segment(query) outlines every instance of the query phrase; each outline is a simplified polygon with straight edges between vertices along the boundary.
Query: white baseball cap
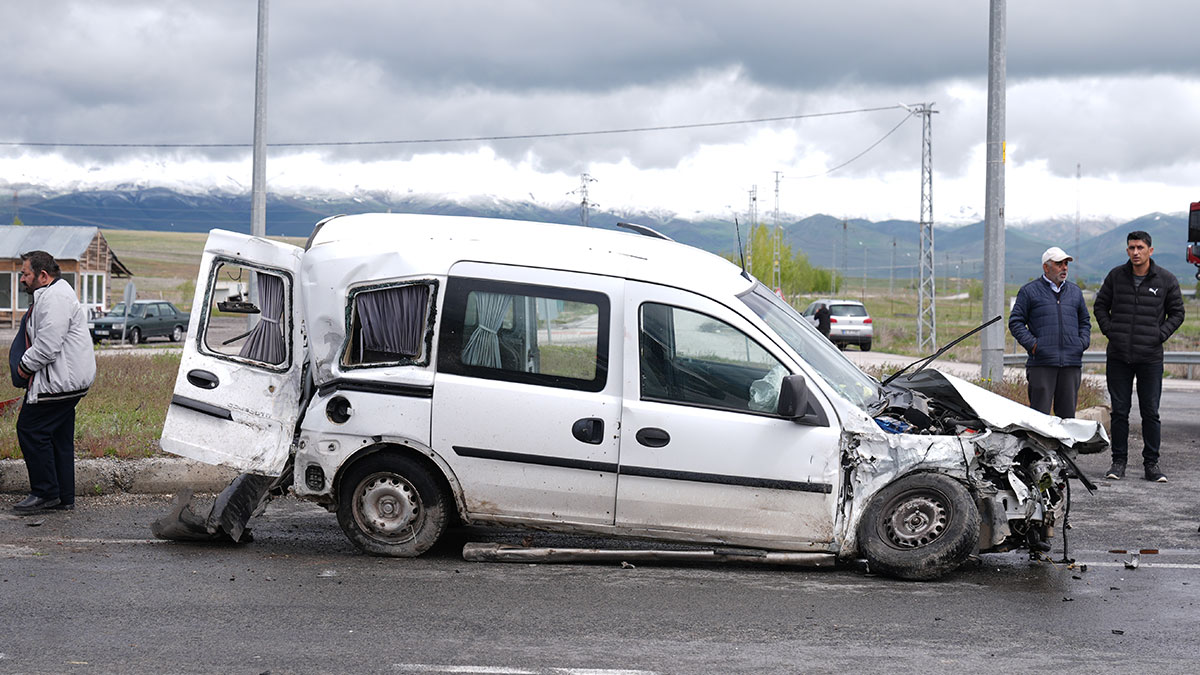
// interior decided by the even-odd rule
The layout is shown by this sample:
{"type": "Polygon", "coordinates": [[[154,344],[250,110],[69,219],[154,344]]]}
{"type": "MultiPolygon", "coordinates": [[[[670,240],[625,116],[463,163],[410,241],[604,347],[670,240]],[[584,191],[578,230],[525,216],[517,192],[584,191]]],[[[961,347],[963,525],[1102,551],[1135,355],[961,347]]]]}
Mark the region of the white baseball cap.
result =
{"type": "Polygon", "coordinates": [[[1069,255],[1059,247],[1050,247],[1042,254],[1042,263],[1044,264],[1050,261],[1059,262],[1066,260],[1067,261],[1073,261],[1073,257],[1069,255]]]}

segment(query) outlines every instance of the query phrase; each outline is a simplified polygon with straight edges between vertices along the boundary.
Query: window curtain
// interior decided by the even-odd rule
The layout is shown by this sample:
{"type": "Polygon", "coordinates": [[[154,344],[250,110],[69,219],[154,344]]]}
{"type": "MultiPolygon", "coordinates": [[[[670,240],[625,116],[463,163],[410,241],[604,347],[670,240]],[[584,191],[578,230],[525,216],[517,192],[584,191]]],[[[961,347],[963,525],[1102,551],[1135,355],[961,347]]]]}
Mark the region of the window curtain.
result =
{"type": "Polygon", "coordinates": [[[423,333],[426,300],[429,289],[423,285],[410,285],[357,294],[357,307],[361,327],[360,336],[360,354],[373,351],[414,357],[421,353],[421,340],[423,333]]]}
{"type": "Polygon", "coordinates": [[[478,323],[463,350],[462,357],[463,362],[468,365],[497,368],[501,366],[499,337],[497,333],[513,301],[512,296],[493,293],[477,293],[476,304],[478,323]]]}
{"type": "Polygon", "coordinates": [[[280,323],[284,309],[284,284],[282,278],[275,275],[259,272],[257,277],[260,311],[260,319],[251,332],[239,352],[239,356],[275,365],[282,363],[286,357],[286,344],[280,323]]]}

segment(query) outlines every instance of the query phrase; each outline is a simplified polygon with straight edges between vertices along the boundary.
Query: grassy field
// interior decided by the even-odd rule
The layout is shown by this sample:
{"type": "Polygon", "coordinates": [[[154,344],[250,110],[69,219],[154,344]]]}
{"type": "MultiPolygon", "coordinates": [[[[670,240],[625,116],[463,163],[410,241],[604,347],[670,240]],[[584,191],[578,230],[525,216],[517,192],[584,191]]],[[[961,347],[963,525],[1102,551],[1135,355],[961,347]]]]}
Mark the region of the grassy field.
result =
{"type": "MultiPolygon", "coordinates": [[[[916,291],[898,280],[890,291],[887,279],[867,279],[865,294],[860,279],[850,279],[848,289],[834,297],[863,301],[873,320],[875,334],[873,350],[916,356],[925,354],[917,348],[917,321],[916,310],[918,299],[916,291]]],[[[936,303],[938,336],[937,345],[941,347],[982,323],[982,302],[979,296],[977,280],[938,279],[938,286],[949,294],[969,296],[961,299],[937,298],[936,303]],[[972,285],[976,286],[975,299],[970,298],[972,285]]],[[[1200,351],[1200,322],[1195,319],[1200,311],[1200,302],[1185,296],[1185,313],[1188,318],[1181,327],[1164,345],[1166,351],[1200,351]]],[[[977,334],[961,342],[940,358],[944,360],[977,363],[981,360],[981,337],[977,334]]],[[[1108,340],[1100,333],[1093,316],[1090,351],[1104,351],[1108,340]]],[[[1006,353],[1023,353],[1003,321],[1006,353]]],[[[1169,365],[1165,367],[1167,377],[1185,377],[1186,365],[1169,365]]],[[[798,297],[793,303],[801,309],[814,300],[829,294],[798,297]]],[[[1006,298],[1014,298],[1019,288],[1019,284],[1006,287],[1006,298]]],[[[1090,312],[1094,297],[1095,287],[1084,293],[1090,312]]],[[[1087,366],[1088,372],[1103,373],[1103,366],[1087,366]]]]}
{"type": "MultiPolygon", "coordinates": [[[[135,276],[130,280],[113,278],[109,296],[113,305],[121,299],[127,281],[135,283],[140,298],[169,300],[188,312],[192,301],[207,233],[190,233],[120,230],[103,230],[103,235],[118,258],[135,276]]],[[[294,237],[267,237],[302,247],[306,239],[294,237]]]]}
{"type": "MultiPolygon", "coordinates": [[[[76,409],[76,455],[82,457],[106,457],[137,458],[159,454],[158,441],[171,397],[180,359],[179,355],[159,352],[105,356],[97,360],[98,373],[94,386],[76,409]]],[[[12,406],[0,415],[0,459],[20,458],[20,453],[15,431],[15,425],[19,406],[12,406]]],[[[0,386],[0,402],[21,395],[6,378],[0,386]]],[[[7,364],[7,346],[3,350],[3,362],[7,364]]]]}

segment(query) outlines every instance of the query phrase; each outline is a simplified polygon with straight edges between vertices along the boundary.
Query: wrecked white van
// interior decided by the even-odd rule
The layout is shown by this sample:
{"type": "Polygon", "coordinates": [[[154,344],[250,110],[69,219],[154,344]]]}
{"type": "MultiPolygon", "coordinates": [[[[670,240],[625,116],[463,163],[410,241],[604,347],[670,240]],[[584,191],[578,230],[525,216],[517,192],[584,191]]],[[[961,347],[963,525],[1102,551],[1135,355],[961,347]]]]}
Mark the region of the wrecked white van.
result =
{"type": "Polygon", "coordinates": [[[168,452],[246,472],[220,496],[207,518],[192,513],[184,500],[154,527],[157,535],[176,538],[243,537],[246,522],[271,494],[286,490],[328,506],[353,544],[372,555],[417,556],[432,547],[450,523],[489,524],[716,545],[818,565],[864,556],[873,572],[924,580],[950,572],[974,553],[1026,547],[1040,553],[1068,511],[1074,452],[1102,451],[1108,440],[1097,423],[1048,417],[953,377],[928,369],[884,386],[855,367],[800,314],[736,266],[719,257],[637,228],[642,234],[500,220],[436,216],[375,214],[335,217],[319,223],[305,248],[218,230],[208,238],[193,306],[192,323],[161,443],[168,452]],[[228,300],[220,290],[244,283],[257,293],[228,300]]]}

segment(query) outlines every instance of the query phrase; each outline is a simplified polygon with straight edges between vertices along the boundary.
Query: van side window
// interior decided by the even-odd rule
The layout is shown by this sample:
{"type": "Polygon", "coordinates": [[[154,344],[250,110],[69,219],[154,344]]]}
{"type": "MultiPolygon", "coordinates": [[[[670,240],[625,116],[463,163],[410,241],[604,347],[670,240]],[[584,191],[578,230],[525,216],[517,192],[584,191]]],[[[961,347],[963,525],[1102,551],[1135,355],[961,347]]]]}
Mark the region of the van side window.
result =
{"type": "Polygon", "coordinates": [[[653,303],[644,303],[640,309],[639,364],[641,399],[719,408],[741,412],[774,413],[776,408],[781,378],[788,373],[786,368],[755,341],[724,321],[689,310],[653,303]]]}
{"type": "Polygon", "coordinates": [[[216,356],[264,367],[270,370],[286,370],[290,361],[291,347],[291,275],[284,271],[244,265],[236,261],[219,259],[214,265],[207,289],[208,306],[204,314],[200,337],[201,351],[216,356]],[[256,289],[256,300],[252,303],[251,287],[256,289]]]}
{"type": "Polygon", "coordinates": [[[443,313],[438,362],[438,371],[477,377],[588,391],[601,391],[607,382],[609,301],[602,293],[555,287],[454,277],[448,283],[443,313]]]}
{"type": "Polygon", "coordinates": [[[431,295],[436,288],[436,281],[429,280],[355,289],[350,292],[348,318],[349,324],[347,344],[342,359],[342,366],[427,365],[432,334],[432,318],[429,311],[431,295]]]}

